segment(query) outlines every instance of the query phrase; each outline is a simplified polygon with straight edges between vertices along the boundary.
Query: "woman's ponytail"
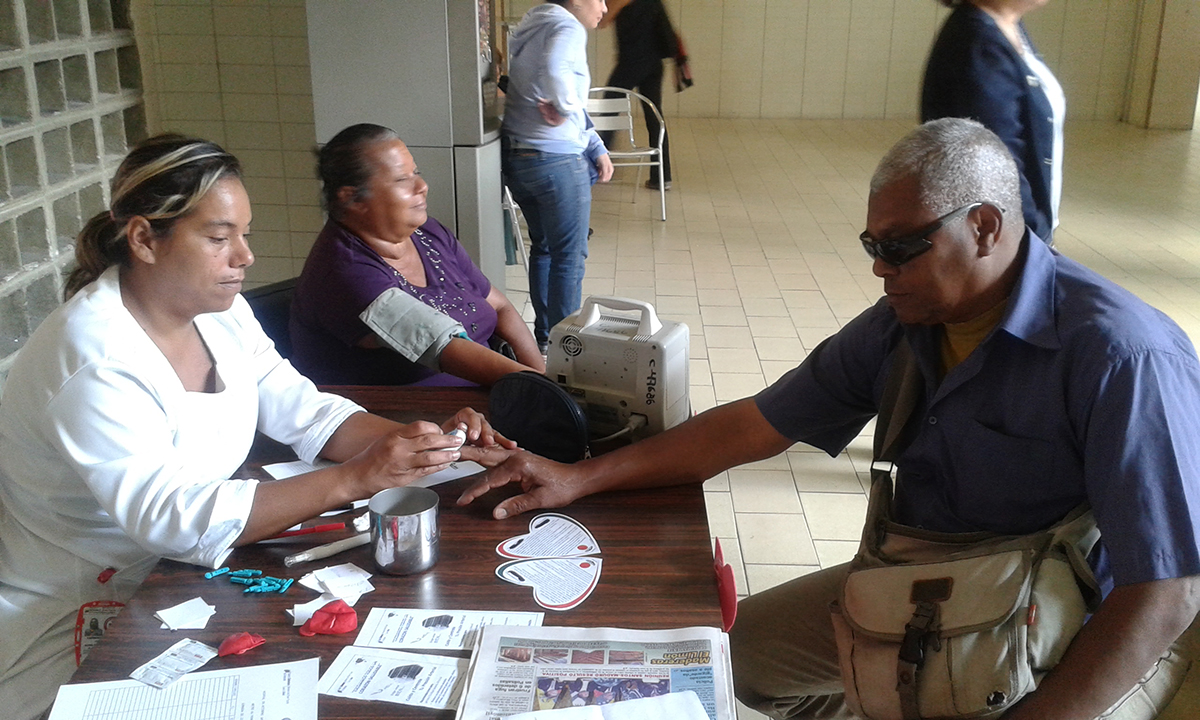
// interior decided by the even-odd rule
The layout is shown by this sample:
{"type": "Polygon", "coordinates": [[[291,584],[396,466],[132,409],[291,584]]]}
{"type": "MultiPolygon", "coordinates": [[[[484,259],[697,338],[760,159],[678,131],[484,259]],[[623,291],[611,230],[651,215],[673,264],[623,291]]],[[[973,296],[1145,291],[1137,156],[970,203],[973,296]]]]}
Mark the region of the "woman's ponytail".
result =
{"type": "Polygon", "coordinates": [[[127,260],[129,251],[121,228],[108,210],[96,214],[87,222],[77,238],[75,249],[76,266],[66,281],[64,289],[64,300],[68,300],[82,288],[96,279],[110,266],[123,263],[127,260]]]}

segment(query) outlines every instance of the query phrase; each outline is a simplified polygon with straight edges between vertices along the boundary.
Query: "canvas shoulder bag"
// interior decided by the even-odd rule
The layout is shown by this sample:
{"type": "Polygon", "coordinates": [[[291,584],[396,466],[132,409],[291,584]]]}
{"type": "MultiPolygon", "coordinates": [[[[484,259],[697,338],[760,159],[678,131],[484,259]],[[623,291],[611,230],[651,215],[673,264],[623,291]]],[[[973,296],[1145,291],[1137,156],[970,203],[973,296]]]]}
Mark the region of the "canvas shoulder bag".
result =
{"type": "Polygon", "coordinates": [[[851,564],[839,598],[831,609],[848,707],[866,720],[916,720],[920,718],[991,718],[1001,715],[1035,687],[1061,657],[1089,613],[1099,605],[1100,593],[1085,557],[1100,536],[1089,507],[1081,505],[1052,527],[1031,535],[1007,536],[984,533],[939,533],[903,525],[892,521],[892,462],[907,443],[906,422],[922,393],[921,378],[905,339],[897,350],[877,421],[868,514],[858,553],[851,564]]]}

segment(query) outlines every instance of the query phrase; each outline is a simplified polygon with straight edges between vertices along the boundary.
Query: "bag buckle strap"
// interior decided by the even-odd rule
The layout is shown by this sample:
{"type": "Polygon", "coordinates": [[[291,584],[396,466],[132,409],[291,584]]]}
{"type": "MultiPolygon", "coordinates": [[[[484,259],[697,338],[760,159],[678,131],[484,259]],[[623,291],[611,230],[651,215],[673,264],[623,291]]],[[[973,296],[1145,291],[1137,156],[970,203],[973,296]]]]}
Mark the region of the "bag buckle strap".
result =
{"type": "Polygon", "coordinates": [[[937,634],[939,623],[939,606],[936,602],[918,601],[912,617],[905,626],[905,634],[900,646],[897,667],[897,691],[900,697],[902,714],[905,720],[920,720],[917,697],[917,676],[924,662],[926,642],[932,644],[935,650],[941,650],[941,644],[937,634]]]}
{"type": "Polygon", "coordinates": [[[932,602],[922,601],[918,603],[913,616],[905,626],[905,635],[901,644],[899,656],[901,661],[908,663],[919,669],[922,665],[924,660],[924,650],[926,638],[931,635],[936,649],[940,650],[940,643],[936,635],[938,615],[938,605],[932,602]]]}

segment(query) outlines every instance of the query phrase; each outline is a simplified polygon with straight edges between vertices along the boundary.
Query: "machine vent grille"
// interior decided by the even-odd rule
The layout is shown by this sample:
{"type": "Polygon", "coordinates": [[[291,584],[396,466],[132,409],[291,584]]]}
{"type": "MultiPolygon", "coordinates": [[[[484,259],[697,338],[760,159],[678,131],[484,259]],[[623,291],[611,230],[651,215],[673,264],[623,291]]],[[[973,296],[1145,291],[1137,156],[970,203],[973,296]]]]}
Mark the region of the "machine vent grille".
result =
{"type": "Polygon", "coordinates": [[[582,343],[578,337],[574,335],[565,335],[560,341],[561,346],[567,355],[573,357],[577,356],[582,352],[583,348],[582,343]]]}

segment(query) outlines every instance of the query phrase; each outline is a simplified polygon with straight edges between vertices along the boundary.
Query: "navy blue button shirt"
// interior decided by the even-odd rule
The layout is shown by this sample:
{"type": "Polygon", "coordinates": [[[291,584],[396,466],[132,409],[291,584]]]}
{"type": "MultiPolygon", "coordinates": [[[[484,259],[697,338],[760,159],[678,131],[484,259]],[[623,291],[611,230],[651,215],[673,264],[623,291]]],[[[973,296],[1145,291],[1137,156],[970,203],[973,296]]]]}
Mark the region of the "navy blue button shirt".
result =
{"type": "Polygon", "coordinates": [[[884,298],[816,348],[805,361],[755,398],[759,409],[778,432],[836,455],[876,413],[895,346],[906,333],[925,378],[925,404],[914,411],[916,436],[898,460],[895,518],[902,523],[950,532],[985,530],[1016,535],[1048,527],[1085,499],[1092,503],[1102,535],[1102,551],[1093,558],[1102,587],[1200,574],[1200,365],[1190,339],[1174,322],[1128,292],[1077,263],[1051,251],[1027,231],[1019,259],[1024,265],[1001,321],[974,352],[939,381],[941,326],[901,326],[884,298]]]}

